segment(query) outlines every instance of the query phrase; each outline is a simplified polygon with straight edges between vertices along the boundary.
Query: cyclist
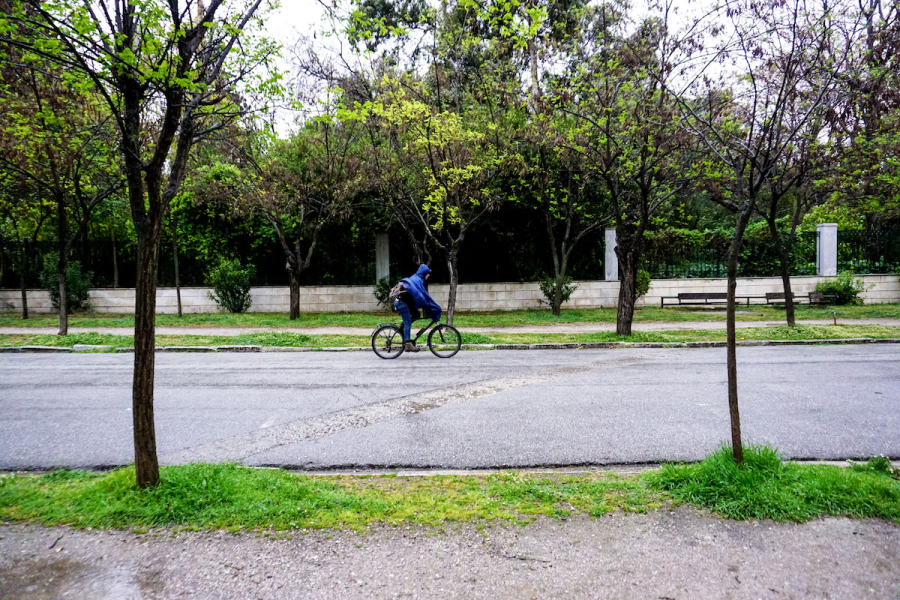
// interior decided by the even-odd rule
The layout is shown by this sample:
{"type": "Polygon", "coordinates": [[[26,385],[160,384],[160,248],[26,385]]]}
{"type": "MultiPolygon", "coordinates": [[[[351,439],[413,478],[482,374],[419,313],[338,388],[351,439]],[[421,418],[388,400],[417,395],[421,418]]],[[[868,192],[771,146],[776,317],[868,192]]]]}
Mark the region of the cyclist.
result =
{"type": "Polygon", "coordinates": [[[408,352],[416,352],[420,351],[411,339],[412,322],[421,318],[419,310],[423,310],[426,316],[436,322],[440,320],[442,309],[434,300],[427,291],[427,282],[432,270],[425,264],[421,264],[413,276],[403,279],[392,291],[391,296],[394,297],[394,307],[401,316],[403,323],[404,350],[408,352]]]}

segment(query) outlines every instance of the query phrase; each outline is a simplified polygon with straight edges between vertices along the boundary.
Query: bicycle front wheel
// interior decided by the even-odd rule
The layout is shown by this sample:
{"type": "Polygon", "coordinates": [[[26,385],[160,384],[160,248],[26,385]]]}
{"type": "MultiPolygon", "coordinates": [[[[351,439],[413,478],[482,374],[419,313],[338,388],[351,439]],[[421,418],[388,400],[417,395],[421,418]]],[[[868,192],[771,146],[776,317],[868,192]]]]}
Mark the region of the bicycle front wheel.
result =
{"type": "Polygon", "coordinates": [[[457,330],[453,327],[445,324],[440,324],[429,333],[428,340],[428,346],[431,352],[435,355],[442,358],[449,358],[455,355],[461,349],[461,336],[457,330]]]}
{"type": "Polygon", "coordinates": [[[377,356],[383,359],[392,359],[398,357],[404,351],[403,342],[403,334],[399,327],[391,325],[386,325],[377,329],[372,336],[372,347],[377,356]]]}

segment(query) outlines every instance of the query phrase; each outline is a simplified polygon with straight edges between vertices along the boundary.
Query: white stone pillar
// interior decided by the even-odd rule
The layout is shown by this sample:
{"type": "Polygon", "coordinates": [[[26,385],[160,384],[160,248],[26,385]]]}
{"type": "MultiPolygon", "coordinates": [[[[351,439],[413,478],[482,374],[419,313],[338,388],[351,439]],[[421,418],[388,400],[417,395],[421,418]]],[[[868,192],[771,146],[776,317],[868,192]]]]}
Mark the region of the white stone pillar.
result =
{"type": "Polygon", "coordinates": [[[833,223],[824,223],[817,226],[818,233],[817,244],[817,274],[821,276],[837,276],[837,251],[838,247],[837,240],[837,224],[833,223]]]}
{"type": "Polygon", "coordinates": [[[390,273],[389,246],[389,239],[387,233],[376,234],[376,261],[375,265],[376,277],[376,281],[380,281],[383,277],[389,277],[390,273]]]}
{"type": "Polygon", "coordinates": [[[615,250],[617,243],[615,228],[609,228],[605,230],[605,258],[604,262],[605,270],[605,280],[610,281],[619,281],[618,259],[615,250]]]}

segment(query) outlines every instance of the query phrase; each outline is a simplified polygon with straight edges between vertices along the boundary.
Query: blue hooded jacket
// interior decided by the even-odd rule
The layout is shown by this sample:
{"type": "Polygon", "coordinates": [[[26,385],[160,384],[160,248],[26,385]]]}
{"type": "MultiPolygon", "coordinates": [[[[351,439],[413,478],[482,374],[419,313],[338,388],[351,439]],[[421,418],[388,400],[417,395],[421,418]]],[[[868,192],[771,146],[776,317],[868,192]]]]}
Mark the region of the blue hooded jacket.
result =
{"type": "Polygon", "coordinates": [[[426,289],[425,284],[425,275],[431,273],[431,269],[427,265],[421,264],[415,275],[401,280],[405,288],[412,296],[417,308],[423,310],[426,316],[435,321],[439,321],[442,313],[442,308],[435,302],[426,289]]]}

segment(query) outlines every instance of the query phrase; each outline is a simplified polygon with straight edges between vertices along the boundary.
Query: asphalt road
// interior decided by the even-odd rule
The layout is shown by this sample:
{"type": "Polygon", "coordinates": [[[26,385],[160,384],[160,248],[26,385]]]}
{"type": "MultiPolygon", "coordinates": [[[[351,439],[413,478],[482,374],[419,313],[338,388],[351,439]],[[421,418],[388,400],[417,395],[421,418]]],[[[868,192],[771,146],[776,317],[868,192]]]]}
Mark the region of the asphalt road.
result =
{"type": "MultiPolygon", "coordinates": [[[[700,459],[729,437],[724,349],[621,349],[565,351],[471,351],[443,361],[425,352],[386,362],[367,352],[263,354],[157,354],[156,421],[160,459],[164,463],[234,460],[253,465],[280,465],[303,468],[477,468],[617,464],[700,459]]],[[[745,347],[738,350],[741,414],[745,440],[776,446],[786,458],[841,459],[900,453],[900,344],[856,346],[745,347]]],[[[132,354],[0,354],[0,469],[114,466],[132,461],[131,396],[132,354]]]]}

